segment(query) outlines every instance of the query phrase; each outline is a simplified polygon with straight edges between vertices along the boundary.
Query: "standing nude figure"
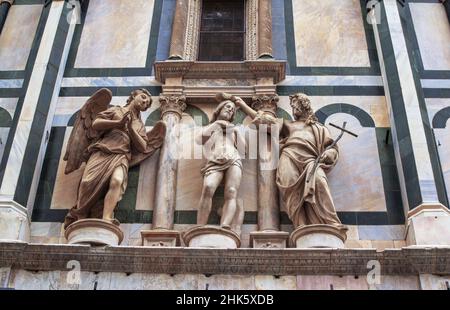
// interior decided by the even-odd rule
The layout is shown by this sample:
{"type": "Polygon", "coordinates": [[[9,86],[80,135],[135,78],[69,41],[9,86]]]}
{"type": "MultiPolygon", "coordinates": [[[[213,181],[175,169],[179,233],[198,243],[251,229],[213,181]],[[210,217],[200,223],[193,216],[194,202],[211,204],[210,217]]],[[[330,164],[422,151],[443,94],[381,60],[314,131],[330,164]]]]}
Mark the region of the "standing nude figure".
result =
{"type": "Polygon", "coordinates": [[[211,123],[203,129],[200,135],[196,139],[197,143],[202,144],[210,151],[206,151],[207,162],[201,171],[204,178],[201,199],[200,199],[197,223],[201,225],[206,225],[212,208],[212,199],[215,192],[219,185],[224,181],[224,204],[220,224],[221,228],[230,229],[235,225],[240,225],[243,220],[244,213],[242,207],[237,201],[237,195],[241,180],[242,172],[242,162],[237,147],[239,145],[245,146],[245,142],[237,129],[232,122],[236,112],[236,106],[231,100],[223,100],[217,107],[213,114],[211,123]]]}

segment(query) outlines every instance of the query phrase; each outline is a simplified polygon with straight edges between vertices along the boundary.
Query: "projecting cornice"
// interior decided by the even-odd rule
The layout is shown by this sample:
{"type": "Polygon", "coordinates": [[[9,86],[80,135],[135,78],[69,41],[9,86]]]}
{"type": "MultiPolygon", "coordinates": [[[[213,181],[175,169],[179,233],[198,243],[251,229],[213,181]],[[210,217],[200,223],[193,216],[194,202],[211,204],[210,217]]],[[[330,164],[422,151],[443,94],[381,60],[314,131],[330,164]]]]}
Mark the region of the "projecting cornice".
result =
{"type": "Polygon", "coordinates": [[[286,61],[265,60],[261,60],[237,62],[209,62],[187,61],[170,61],[155,62],[155,77],[158,82],[165,83],[166,78],[201,79],[245,79],[268,78],[273,78],[273,83],[276,84],[285,79],[286,71],[286,61]]]}
{"type": "Polygon", "coordinates": [[[20,269],[42,271],[67,270],[67,263],[71,260],[76,260],[80,262],[82,271],[103,272],[152,273],[183,274],[188,273],[209,274],[310,275],[366,275],[373,265],[368,265],[369,261],[379,261],[382,275],[408,275],[427,274],[450,275],[450,248],[414,248],[390,249],[380,252],[374,249],[238,249],[234,250],[222,249],[165,248],[135,247],[99,247],[64,245],[44,245],[21,243],[0,243],[0,267],[9,267],[20,269]]]}

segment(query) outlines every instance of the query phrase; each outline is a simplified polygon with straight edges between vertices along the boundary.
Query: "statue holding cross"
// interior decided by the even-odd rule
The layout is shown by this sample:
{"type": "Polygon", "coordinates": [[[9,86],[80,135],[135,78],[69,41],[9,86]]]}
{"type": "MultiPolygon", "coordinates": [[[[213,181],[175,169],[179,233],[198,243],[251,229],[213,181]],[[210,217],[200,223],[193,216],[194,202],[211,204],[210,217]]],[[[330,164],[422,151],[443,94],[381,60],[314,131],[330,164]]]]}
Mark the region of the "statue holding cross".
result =
{"type": "MultiPolygon", "coordinates": [[[[275,126],[280,135],[281,153],[278,165],[276,181],[281,197],[288,212],[289,217],[293,223],[295,228],[311,225],[330,225],[343,232],[348,229],[341,223],[337,215],[325,172],[331,171],[337,162],[339,155],[338,147],[336,143],[344,133],[354,134],[345,129],[345,124],[341,127],[333,125],[341,130],[341,134],[335,141],[331,136],[329,130],[323,125],[319,123],[313,111],[309,98],[304,94],[299,93],[290,96],[290,103],[295,120],[291,121],[276,118],[261,111],[257,112],[252,109],[240,98],[236,99],[237,104],[245,113],[251,117],[256,125],[265,124],[275,126]]],[[[276,133],[272,129],[272,134],[276,133]]]]}

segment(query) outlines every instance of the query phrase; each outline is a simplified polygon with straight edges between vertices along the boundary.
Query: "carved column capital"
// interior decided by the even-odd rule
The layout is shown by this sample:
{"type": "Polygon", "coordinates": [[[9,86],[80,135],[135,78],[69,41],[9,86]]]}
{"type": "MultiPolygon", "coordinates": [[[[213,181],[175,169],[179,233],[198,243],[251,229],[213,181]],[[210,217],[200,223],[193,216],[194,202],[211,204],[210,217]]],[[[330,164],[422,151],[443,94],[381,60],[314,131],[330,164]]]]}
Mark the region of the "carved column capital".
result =
{"type": "Polygon", "coordinates": [[[252,101],[252,108],[258,111],[260,110],[271,114],[275,116],[276,114],[277,106],[279,99],[278,95],[276,94],[263,94],[265,95],[261,95],[253,96],[252,101]]]}
{"type": "Polygon", "coordinates": [[[186,97],[183,95],[179,96],[175,95],[165,96],[166,95],[162,95],[159,97],[161,113],[161,117],[162,119],[164,115],[168,113],[173,113],[178,114],[181,119],[182,114],[186,108],[186,97]]]}

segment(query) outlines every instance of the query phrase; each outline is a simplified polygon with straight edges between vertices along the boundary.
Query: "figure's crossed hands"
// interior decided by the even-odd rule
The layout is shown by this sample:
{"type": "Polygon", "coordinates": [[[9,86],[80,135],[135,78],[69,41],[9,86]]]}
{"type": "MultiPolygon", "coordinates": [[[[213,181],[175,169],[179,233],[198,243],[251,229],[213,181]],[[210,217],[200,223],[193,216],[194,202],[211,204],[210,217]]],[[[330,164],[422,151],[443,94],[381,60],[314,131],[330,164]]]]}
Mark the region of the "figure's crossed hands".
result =
{"type": "Polygon", "coordinates": [[[215,125],[220,127],[221,129],[225,129],[229,126],[230,126],[229,122],[222,120],[216,120],[214,123],[215,125]]]}
{"type": "Polygon", "coordinates": [[[118,124],[120,128],[124,128],[125,126],[131,122],[131,112],[130,111],[126,112],[123,116],[122,119],[119,120],[118,124]]]}

